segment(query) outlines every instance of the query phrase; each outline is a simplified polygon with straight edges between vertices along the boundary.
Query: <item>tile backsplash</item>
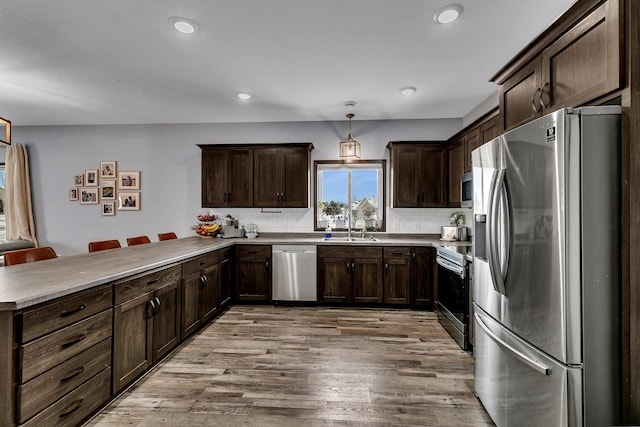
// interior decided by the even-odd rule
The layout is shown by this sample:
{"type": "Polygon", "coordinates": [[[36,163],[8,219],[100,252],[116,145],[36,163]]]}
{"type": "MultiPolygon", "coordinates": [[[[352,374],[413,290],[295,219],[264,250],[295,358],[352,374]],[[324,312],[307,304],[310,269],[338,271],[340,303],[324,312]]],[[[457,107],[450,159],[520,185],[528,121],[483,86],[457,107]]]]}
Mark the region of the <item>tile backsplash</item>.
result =
{"type": "MultiPolygon", "coordinates": [[[[240,224],[246,224],[253,223],[257,225],[259,231],[266,232],[292,232],[305,233],[314,231],[313,223],[314,217],[313,209],[297,208],[266,208],[262,210],[257,208],[239,208],[217,209],[204,210],[223,218],[228,214],[238,220],[240,224]]],[[[386,224],[388,233],[427,234],[439,234],[443,225],[449,225],[452,213],[459,211],[465,212],[465,225],[472,227],[472,210],[461,208],[397,208],[387,210],[386,224]]]]}

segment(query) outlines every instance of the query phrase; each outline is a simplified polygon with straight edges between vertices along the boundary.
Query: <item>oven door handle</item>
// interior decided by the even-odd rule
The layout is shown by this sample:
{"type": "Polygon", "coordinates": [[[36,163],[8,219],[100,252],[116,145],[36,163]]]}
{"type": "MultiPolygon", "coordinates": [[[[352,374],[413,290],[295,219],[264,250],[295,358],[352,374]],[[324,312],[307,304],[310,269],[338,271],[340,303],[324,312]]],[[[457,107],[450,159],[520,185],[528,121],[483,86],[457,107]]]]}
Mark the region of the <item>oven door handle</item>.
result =
{"type": "Polygon", "coordinates": [[[463,267],[450,262],[445,259],[440,257],[436,257],[436,260],[437,264],[446,269],[453,272],[458,275],[462,279],[466,278],[465,277],[465,268],[463,267]]]}

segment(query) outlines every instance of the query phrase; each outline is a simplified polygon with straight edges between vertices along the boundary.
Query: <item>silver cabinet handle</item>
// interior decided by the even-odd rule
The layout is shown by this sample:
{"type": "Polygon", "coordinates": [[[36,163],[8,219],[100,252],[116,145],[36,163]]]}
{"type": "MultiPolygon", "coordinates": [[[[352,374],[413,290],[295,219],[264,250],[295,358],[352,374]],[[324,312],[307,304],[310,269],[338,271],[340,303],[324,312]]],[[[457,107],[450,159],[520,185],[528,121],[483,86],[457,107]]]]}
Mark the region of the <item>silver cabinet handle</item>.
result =
{"type": "Polygon", "coordinates": [[[532,102],[532,108],[535,113],[537,113],[541,111],[541,108],[537,106],[536,97],[537,95],[542,93],[542,88],[537,88],[532,97],[531,104],[532,102]]]}
{"type": "Polygon", "coordinates": [[[549,106],[544,103],[544,93],[545,87],[549,87],[550,86],[549,82],[545,82],[543,86],[540,89],[540,94],[539,103],[541,107],[541,109],[544,109],[548,107],[549,106]]]}
{"type": "Polygon", "coordinates": [[[551,368],[544,365],[530,358],[521,352],[511,346],[502,340],[489,329],[484,323],[478,313],[474,313],[474,317],[476,322],[491,339],[497,344],[504,348],[519,360],[543,375],[550,376],[552,372],[551,368]]]}

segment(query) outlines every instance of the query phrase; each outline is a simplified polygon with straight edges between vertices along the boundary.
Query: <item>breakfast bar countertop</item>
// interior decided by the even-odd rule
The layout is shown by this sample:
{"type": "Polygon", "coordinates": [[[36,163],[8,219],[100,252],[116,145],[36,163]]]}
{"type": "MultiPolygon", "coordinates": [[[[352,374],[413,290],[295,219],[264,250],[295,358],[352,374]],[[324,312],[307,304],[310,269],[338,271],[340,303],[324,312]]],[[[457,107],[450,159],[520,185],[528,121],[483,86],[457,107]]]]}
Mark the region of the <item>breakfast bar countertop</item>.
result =
{"type": "MultiPolygon", "coordinates": [[[[0,267],[0,311],[18,310],[101,285],[185,260],[215,250],[239,244],[294,244],[388,246],[434,246],[442,243],[437,235],[377,235],[375,241],[358,238],[352,242],[339,234],[328,240],[323,239],[324,234],[316,233],[261,233],[259,238],[251,239],[244,238],[228,239],[213,238],[207,239],[196,236],[71,256],[61,256],[54,259],[5,267],[0,267]]],[[[470,246],[471,242],[446,242],[447,245],[459,245],[470,246]]]]}

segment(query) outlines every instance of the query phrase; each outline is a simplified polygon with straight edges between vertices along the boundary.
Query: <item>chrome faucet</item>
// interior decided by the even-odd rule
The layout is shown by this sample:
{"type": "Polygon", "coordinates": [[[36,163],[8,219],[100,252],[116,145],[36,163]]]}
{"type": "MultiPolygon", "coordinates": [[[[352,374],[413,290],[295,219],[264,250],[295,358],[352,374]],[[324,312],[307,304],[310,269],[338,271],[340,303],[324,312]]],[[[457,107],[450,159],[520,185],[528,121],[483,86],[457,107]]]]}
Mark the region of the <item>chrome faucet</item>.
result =
{"type": "Polygon", "coordinates": [[[353,240],[352,237],[351,216],[350,212],[348,212],[345,214],[345,218],[347,221],[347,226],[348,230],[347,241],[351,241],[353,240]]]}

